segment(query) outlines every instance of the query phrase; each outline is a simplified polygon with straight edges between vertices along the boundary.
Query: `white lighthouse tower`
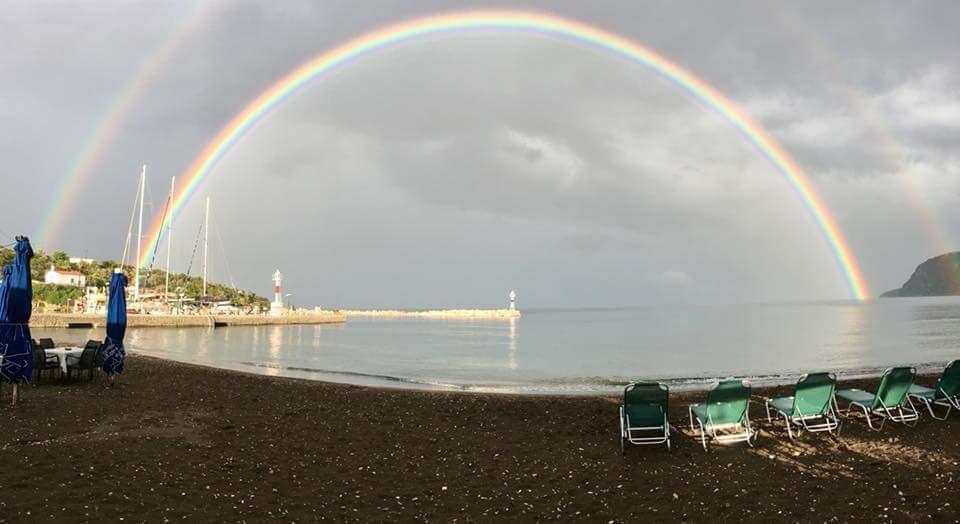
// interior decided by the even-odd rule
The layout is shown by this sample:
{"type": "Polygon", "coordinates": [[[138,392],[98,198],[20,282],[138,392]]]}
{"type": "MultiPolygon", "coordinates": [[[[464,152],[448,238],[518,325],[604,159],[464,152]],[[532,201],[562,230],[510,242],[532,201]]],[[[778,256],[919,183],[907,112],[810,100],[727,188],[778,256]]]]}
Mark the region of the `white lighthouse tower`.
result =
{"type": "Polygon", "coordinates": [[[270,312],[271,316],[280,316],[284,305],[283,304],[281,287],[281,283],[284,278],[278,268],[273,275],[274,287],[274,291],[275,295],[274,300],[271,304],[270,312]]]}
{"type": "Polygon", "coordinates": [[[516,298],[517,296],[515,291],[511,290],[509,294],[510,304],[509,303],[509,308],[512,312],[516,310],[516,298]]]}

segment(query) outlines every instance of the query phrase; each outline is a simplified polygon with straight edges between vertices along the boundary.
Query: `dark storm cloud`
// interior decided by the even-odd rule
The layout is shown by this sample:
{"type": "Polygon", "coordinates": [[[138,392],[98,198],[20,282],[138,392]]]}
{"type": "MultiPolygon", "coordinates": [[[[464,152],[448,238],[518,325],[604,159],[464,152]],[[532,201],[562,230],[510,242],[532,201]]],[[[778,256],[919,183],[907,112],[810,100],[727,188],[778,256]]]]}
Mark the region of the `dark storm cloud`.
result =
{"type": "MultiPolygon", "coordinates": [[[[265,290],[273,266],[285,266],[304,301],[356,305],[428,305],[498,303],[507,288],[520,288],[528,304],[627,304],[679,296],[692,301],[843,297],[844,286],[813,220],[782,176],[717,114],[645,68],[591,48],[537,34],[438,35],[373,53],[314,83],[248,133],[207,179],[200,194],[212,194],[230,270],[241,284],[265,290]],[[267,261],[259,251],[259,238],[273,238],[278,253],[267,261]]],[[[957,222],[960,75],[955,66],[960,8],[951,3],[911,5],[895,2],[850,3],[536,2],[495,6],[547,10],[610,29],[653,47],[723,91],[779,139],[811,177],[860,256],[874,292],[897,285],[932,248],[923,234],[932,226],[915,207],[920,200],[945,224],[957,222]]],[[[115,258],[140,163],[150,163],[152,210],[161,209],[169,175],[180,174],[223,124],[273,80],[324,49],[378,26],[422,14],[487,4],[451,2],[285,2],[281,4],[246,2],[86,3],[4,2],[0,13],[0,143],[4,181],[20,180],[24,197],[0,210],[0,232],[28,230],[46,214],[51,198],[93,130],[134,71],[192,16],[205,8],[200,30],[180,35],[183,41],[130,114],[95,173],[70,199],[73,211],[61,237],[47,247],[115,258]]],[[[185,266],[198,217],[195,204],[184,212],[175,258],[185,266]]]]}

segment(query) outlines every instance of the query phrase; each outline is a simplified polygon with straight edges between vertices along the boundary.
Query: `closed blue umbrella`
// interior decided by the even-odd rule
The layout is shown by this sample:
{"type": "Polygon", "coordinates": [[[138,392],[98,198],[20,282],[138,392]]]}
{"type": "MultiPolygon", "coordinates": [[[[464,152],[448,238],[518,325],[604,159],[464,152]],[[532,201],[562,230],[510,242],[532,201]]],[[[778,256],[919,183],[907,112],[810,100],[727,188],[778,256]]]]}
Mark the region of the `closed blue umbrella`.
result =
{"type": "Polygon", "coordinates": [[[127,312],[125,292],[125,287],[127,283],[127,277],[118,269],[112,276],[109,288],[109,293],[107,313],[106,336],[103,346],[103,356],[102,367],[103,371],[110,375],[123,373],[125,358],[125,352],[123,344],[127,321],[127,312]]]}
{"type": "Polygon", "coordinates": [[[32,284],[30,272],[30,263],[33,253],[28,238],[18,236],[15,248],[15,257],[13,263],[4,269],[2,287],[0,291],[0,355],[2,359],[0,366],[0,381],[8,383],[16,384],[29,381],[32,375],[32,348],[29,322],[32,311],[32,284]]]}
{"type": "Polygon", "coordinates": [[[8,286],[9,280],[12,274],[13,265],[6,265],[2,271],[2,277],[0,277],[0,318],[6,318],[6,307],[8,291],[8,286]]]}

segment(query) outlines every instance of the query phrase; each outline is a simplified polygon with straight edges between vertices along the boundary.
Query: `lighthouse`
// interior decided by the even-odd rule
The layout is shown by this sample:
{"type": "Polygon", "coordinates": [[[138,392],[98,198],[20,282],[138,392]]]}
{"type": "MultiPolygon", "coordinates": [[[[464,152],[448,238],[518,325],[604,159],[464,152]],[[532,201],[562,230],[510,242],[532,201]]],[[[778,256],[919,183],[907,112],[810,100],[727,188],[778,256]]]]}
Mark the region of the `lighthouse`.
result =
{"type": "Polygon", "coordinates": [[[284,278],[278,268],[273,275],[274,289],[275,296],[274,300],[271,304],[270,312],[271,316],[279,316],[283,308],[283,304],[281,287],[281,283],[284,278]]]}
{"type": "Polygon", "coordinates": [[[516,300],[517,296],[515,291],[511,290],[509,294],[510,304],[509,303],[509,308],[512,312],[516,310],[516,300]]]}

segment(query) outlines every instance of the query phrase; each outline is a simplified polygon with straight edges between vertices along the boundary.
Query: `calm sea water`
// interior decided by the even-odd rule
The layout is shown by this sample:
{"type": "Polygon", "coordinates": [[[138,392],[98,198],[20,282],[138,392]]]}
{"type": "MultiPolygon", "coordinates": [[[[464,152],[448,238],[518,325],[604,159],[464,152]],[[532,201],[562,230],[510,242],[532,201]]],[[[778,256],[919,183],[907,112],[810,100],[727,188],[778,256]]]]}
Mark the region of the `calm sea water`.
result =
{"type": "MultiPolygon", "coordinates": [[[[530,310],[517,320],[351,319],[344,325],[166,329],[129,329],[126,344],[136,352],[175,360],[256,373],[363,384],[392,385],[401,387],[537,393],[605,393],[617,391],[623,384],[642,378],[667,380],[675,387],[700,388],[716,378],[749,377],[756,383],[793,381],[802,372],[821,370],[837,371],[843,376],[868,376],[894,364],[913,364],[930,371],[960,356],[960,298],[889,299],[865,303],[815,303],[593,310],[530,310]]],[[[103,337],[102,330],[35,330],[34,337],[49,336],[61,343],[103,337]]]]}

